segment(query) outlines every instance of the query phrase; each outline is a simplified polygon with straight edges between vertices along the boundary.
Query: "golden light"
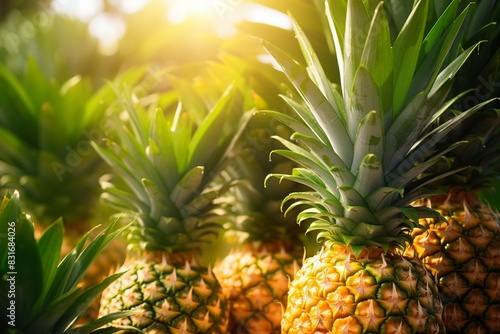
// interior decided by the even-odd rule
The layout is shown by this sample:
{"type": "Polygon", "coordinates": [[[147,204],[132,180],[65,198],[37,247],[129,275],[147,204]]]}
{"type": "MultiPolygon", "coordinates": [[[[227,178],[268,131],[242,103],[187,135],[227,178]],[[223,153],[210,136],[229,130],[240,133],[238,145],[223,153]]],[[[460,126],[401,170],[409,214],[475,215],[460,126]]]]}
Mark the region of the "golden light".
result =
{"type": "Polygon", "coordinates": [[[174,24],[180,23],[184,21],[189,17],[194,16],[201,16],[208,17],[216,14],[215,9],[213,5],[213,1],[209,0],[168,0],[169,8],[167,13],[167,17],[170,22],[174,24]]]}

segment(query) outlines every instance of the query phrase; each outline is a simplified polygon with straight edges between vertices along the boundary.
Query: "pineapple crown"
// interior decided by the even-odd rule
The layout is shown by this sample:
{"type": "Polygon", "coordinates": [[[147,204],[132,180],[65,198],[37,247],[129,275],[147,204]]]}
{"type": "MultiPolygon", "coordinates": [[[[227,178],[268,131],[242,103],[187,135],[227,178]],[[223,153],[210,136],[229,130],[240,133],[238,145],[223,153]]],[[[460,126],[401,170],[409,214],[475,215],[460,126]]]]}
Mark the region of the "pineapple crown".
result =
{"type": "MultiPolygon", "coordinates": [[[[443,147],[453,140],[463,140],[467,142],[450,152],[447,158],[432,168],[442,171],[467,167],[462,171],[439,181],[434,186],[445,191],[454,186],[460,185],[468,191],[489,190],[492,186],[492,182],[500,176],[500,162],[499,155],[500,145],[499,128],[500,117],[498,107],[500,103],[496,102],[467,119],[450,133],[449,140],[439,143],[439,147],[443,147]]],[[[450,95],[464,91],[468,92],[461,100],[454,104],[450,110],[441,116],[439,122],[443,122],[455,114],[463,112],[473,105],[484,101],[492,97],[500,95],[497,84],[500,78],[500,51],[497,46],[500,41],[500,27],[497,23],[500,12],[500,3],[487,1],[481,1],[472,9],[470,17],[470,23],[466,28],[461,44],[466,47],[483,40],[485,41],[477,51],[472,54],[457,74],[450,95]]]]}
{"type": "Polygon", "coordinates": [[[137,86],[132,92],[122,92],[118,107],[124,109],[127,120],[124,124],[116,119],[115,139],[107,139],[107,147],[93,146],[102,157],[114,170],[117,178],[111,182],[103,180],[102,201],[138,219],[129,235],[132,245],[152,251],[180,252],[198,249],[208,242],[208,237],[217,234],[221,226],[213,209],[213,200],[224,193],[230,185],[219,176],[229,156],[234,142],[238,137],[250,114],[246,92],[241,82],[227,83],[229,69],[219,63],[199,64],[190,69],[176,70],[198,73],[195,80],[186,79],[187,75],[175,76],[172,69],[168,75],[161,75],[156,91],[137,86]],[[165,84],[166,77],[169,90],[162,89],[161,84],[165,84]]]}
{"type": "MultiPolygon", "coordinates": [[[[75,325],[77,320],[83,315],[94,299],[98,297],[107,286],[124,273],[119,273],[108,277],[98,284],[82,291],[78,284],[91,264],[99,255],[104,247],[127,228],[126,226],[113,232],[114,223],[110,224],[106,229],[93,239],[89,240],[90,230],[73,249],[60,261],[64,230],[61,218],[47,228],[38,240],[35,239],[34,225],[29,216],[22,212],[19,202],[19,194],[16,190],[13,195],[7,194],[0,204],[0,286],[2,293],[0,304],[3,309],[11,310],[14,304],[15,316],[10,318],[8,311],[3,314],[0,323],[0,330],[5,333],[13,330],[17,333],[43,334],[48,333],[90,333],[118,318],[134,315],[135,311],[116,312],[82,325],[75,325]]],[[[111,333],[126,329],[136,331],[133,327],[108,327],[107,330],[111,333]]]]}
{"type": "Polygon", "coordinates": [[[309,186],[313,191],[292,193],[285,200],[298,199],[295,205],[303,204],[309,206],[298,216],[298,221],[312,220],[307,231],[317,230],[319,238],[330,244],[348,245],[358,256],[366,246],[382,247],[386,251],[394,247],[403,248],[411,241],[410,231],[417,225],[419,218],[437,214],[428,208],[408,206],[415,200],[433,193],[426,185],[447,175],[435,174],[424,178],[418,177],[458,143],[451,144],[445,149],[437,152],[435,144],[445,139],[451,130],[483,106],[487,102],[478,104],[438,126],[434,126],[434,120],[459,99],[461,95],[446,99],[455,75],[479,43],[461,51],[457,46],[470,5],[462,11],[457,11],[459,1],[454,1],[428,26],[429,0],[415,1],[403,24],[396,30],[388,23],[396,14],[387,9],[396,9],[394,1],[381,2],[377,1],[326,1],[325,10],[330,35],[335,47],[340,76],[340,87],[329,81],[305,34],[293,19],[294,29],[306,63],[306,69],[274,45],[264,44],[292,83],[302,100],[298,101],[289,96],[282,96],[301,119],[292,118],[282,113],[272,112],[278,119],[296,131],[289,140],[277,137],[288,149],[273,151],[302,165],[291,174],[271,174],[276,177],[290,180],[309,186]]]}
{"type": "Polygon", "coordinates": [[[251,119],[237,144],[234,155],[224,172],[224,174],[228,180],[237,180],[234,185],[223,197],[217,200],[218,209],[228,213],[223,216],[230,218],[226,224],[229,233],[240,232],[242,237],[248,241],[295,240],[303,236],[305,231],[301,226],[294,224],[299,210],[294,210],[283,216],[281,210],[281,203],[288,193],[299,190],[301,185],[288,181],[282,182],[280,187],[275,184],[268,184],[264,187],[264,181],[267,174],[272,173],[288,173],[297,165],[283,158],[270,160],[268,155],[270,150],[283,147],[279,142],[272,140],[271,135],[290,135],[291,131],[271,117],[261,114],[255,114],[251,119]]]}
{"type": "MultiPolygon", "coordinates": [[[[45,223],[50,223],[60,216],[64,217],[65,225],[89,219],[89,208],[96,204],[100,191],[98,179],[105,171],[105,165],[90,146],[90,141],[102,138],[108,126],[102,120],[108,105],[115,97],[113,90],[106,85],[96,91],[87,77],[76,76],[61,84],[43,74],[39,66],[33,58],[28,58],[25,78],[19,78],[8,68],[0,63],[0,88],[3,93],[0,99],[0,138],[2,145],[0,152],[0,189],[14,190],[19,189],[23,203],[36,220],[45,223]]],[[[123,73],[130,81],[138,73],[123,73]]]]}

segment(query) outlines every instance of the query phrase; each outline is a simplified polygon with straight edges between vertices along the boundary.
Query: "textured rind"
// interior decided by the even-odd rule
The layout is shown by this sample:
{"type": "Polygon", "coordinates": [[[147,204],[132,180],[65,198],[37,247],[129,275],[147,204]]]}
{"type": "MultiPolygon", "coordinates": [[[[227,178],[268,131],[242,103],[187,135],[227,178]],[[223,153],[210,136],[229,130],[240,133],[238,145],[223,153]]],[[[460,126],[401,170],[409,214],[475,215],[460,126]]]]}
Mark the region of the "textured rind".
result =
{"type": "Polygon", "coordinates": [[[296,334],[301,333],[445,333],[442,315],[442,306],[434,280],[419,260],[404,257],[398,254],[381,254],[379,249],[370,249],[357,259],[349,252],[336,249],[323,249],[314,256],[306,259],[303,266],[296,274],[290,288],[287,305],[282,322],[282,333],[296,334]]]}
{"type": "Polygon", "coordinates": [[[415,230],[414,246],[412,250],[417,256],[421,258],[426,267],[437,276],[439,290],[442,296],[444,307],[444,320],[448,333],[500,333],[500,224],[499,215],[492,210],[489,206],[482,203],[479,198],[465,198],[461,195],[450,193],[448,197],[433,197],[430,202],[447,221],[439,221],[435,219],[429,219],[421,220],[421,224],[427,229],[428,233],[422,230],[415,230]]]}
{"type": "Polygon", "coordinates": [[[210,269],[187,264],[183,265],[171,265],[164,261],[149,261],[132,257],[127,259],[119,271],[128,271],[119,279],[110,285],[103,293],[101,300],[100,316],[123,310],[136,310],[141,311],[138,315],[116,320],[111,324],[133,326],[142,330],[146,333],[226,333],[228,321],[228,305],[219,283],[210,269]]]}
{"type": "Polygon", "coordinates": [[[284,243],[277,241],[270,241],[266,242],[248,242],[239,250],[232,251],[219,263],[214,267],[214,271],[221,284],[230,304],[230,310],[229,333],[251,333],[258,334],[281,333],[282,308],[286,303],[289,282],[293,277],[295,272],[299,267],[302,261],[302,253],[296,250],[285,249],[284,243]]]}

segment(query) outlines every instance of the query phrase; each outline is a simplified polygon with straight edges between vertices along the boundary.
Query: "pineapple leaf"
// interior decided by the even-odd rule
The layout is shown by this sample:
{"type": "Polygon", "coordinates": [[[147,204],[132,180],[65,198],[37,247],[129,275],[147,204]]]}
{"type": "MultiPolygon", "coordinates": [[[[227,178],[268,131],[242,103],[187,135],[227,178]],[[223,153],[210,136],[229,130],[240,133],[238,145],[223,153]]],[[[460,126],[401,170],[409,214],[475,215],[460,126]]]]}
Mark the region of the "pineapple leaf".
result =
{"type": "Polygon", "coordinates": [[[366,200],[370,209],[374,212],[378,211],[382,208],[387,207],[390,203],[394,203],[395,197],[403,197],[403,189],[394,188],[388,187],[379,187],[373,192],[366,196],[366,200]]]}
{"type": "Polygon", "coordinates": [[[72,289],[82,278],[85,273],[106,245],[118,235],[128,228],[131,224],[126,225],[115,231],[111,232],[118,220],[115,220],[110,223],[108,227],[89,243],[89,245],[83,249],[81,253],[79,253],[72,267],[71,275],[70,275],[66,284],[66,290],[72,289]]]}
{"type": "Polygon", "coordinates": [[[432,49],[434,49],[441,37],[450,26],[455,19],[458,8],[459,0],[452,0],[448,6],[442,14],[438,18],[436,22],[431,29],[422,42],[420,56],[419,61],[417,66],[419,67],[424,59],[428,56],[432,49]]]}
{"type": "Polygon", "coordinates": [[[343,169],[347,171],[347,167],[337,154],[332,150],[327,147],[313,137],[307,136],[299,132],[297,132],[292,135],[291,139],[296,141],[304,145],[308,148],[310,152],[316,156],[316,158],[324,162],[325,166],[338,166],[343,169]]]}
{"type": "Polygon", "coordinates": [[[463,112],[437,127],[431,131],[421,139],[415,143],[414,147],[411,149],[411,153],[401,162],[401,165],[410,165],[412,161],[419,161],[418,157],[422,157],[422,150],[427,150],[431,147],[433,147],[443,138],[451,131],[457,126],[460,125],[463,120],[469,117],[474,113],[481,109],[486,105],[497,99],[495,98],[483,102],[476,105],[468,110],[463,112]]]}
{"type": "Polygon", "coordinates": [[[64,229],[62,219],[59,219],[46,229],[38,241],[38,250],[39,254],[43,254],[41,257],[42,270],[43,276],[42,275],[43,288],[37,302],[33,307],[35,315],[36,314],[45,307],[48,301],[46,297],[52,284],[57,272],[57,268],[61,254],[61,248],[63,243],[64,229]]]}
{"type": "MultiPolygon", "coordinates": [[[[336,194],[337,192],[337,181],[334,176],[322,162],[318,161],[307,152],[307,154],[303,154],[297,153],[299,151],[281,150],[274,150],[273,152],[298,163],[301,165],[314,171],[317,175],[323,181],[325,185],[325,189],[331,193],[336,194]]],[[[299,148],[294,148],[297,150],[299,148]]]]}
{"type": "Polygon", "coordinates": [[[344,35],[346,23],[345,22],[346,17],[342,14],[347,12],[347,1],[343,0],[341,1],[325,1],[325,9],[327,20],[331,35],[332,35],[335,49],[335,53],[337,58],[337,63],[339,68],[340,78],[343,87],[345,84],[344,67],[344,35]],[[341,15],[337,15],[337,13],[342,13],[341,15]]]}
{"type": "Polygon", "coordinates": [[[481,41],[470,47],[461,54],[454,59],[446,68],[439,73],[429,90],[428,97],[429,99],[435,94],[448,82],[453,78],[463,65],[468,58],[472,53],[480,44],[485,41],[481,41]]]}
{"type": "Polygon", "coordinates": [[[44,309],[41,313],[37,314],[35,318],[30,322],[29,326],[25,327],[27,333],[40,334],[49,333],[53,333],[53,327],[62,316],[74,303],[80,292],[80,289],[76,287],[70,290],[69,290],[52,300],[44,309]]]}
{"type": "MultiPolygon", "coordinates": [[[[309,175],[306,177],[302,175],[275,174],[269,174],[266,178],[265,183],[271,177],[275,177],[281,180],[289,180],[307,186],[319,193],[321,197],[325,199],[332,197],[332,194],[326,190],[324,185],[322,181],[318,179],[316,175],[313,176],[309,175]]],[[[302,172],[306,173],[306,169],[302,172]]]]}
{"type": "MultiPolygon", "coordinates": [[[[361,58],[360,65],[366,68],[371,75],[376,87],[378,88],[378,93],[373,96],[379,97],[381,109],[373,109],[384,113],[388,111],[392,105],[392,65],[393,61],[392,56],[390,31],[383,7],[383,3],[381,1],[376,7],[368,33],[361,58]]],[[[362,92],[362,87],[359,93],[369,95],[371,92],[362,92]]],[[[353,87],[356,91],[356,79],[355,82],[355,87],[353,87]]]]}
{"type": "Polygon", "coordinates": [[[384,142],[384,136],[382,116],[380,112],[375,112],[376,108],[365,115],[359,124],[357,133],[355,139],[355,147],[354,158],[351,170],[354,175],[359,174],[359,170],[360,166],[366,158],[367,155],[373,155],[379,158],[383,156],[384,142]]]}
{"type": "MultiPolygon", "coordinates": [[[[304,123],[300,122],[296,119],[294,123],[290,118],[290,120],[286,119],[287,122],[283,124],[288,124],[294,131],[302,132],[299,130],[303,130],[304,124],[310,125],[315,128],[319,128],[317,121],[313,114],[309,110],[309,108],[305,105],[295,101],[287,96],[280,95],[285,102],[294,110],[296,114],[300,116],[304,123]]],[[[314,135],[314,130],[312,131],[310,127],[306,127],[304,134],[311,133],[314,135]]],[[[327,144],[326,137],[324,142],[323,140],[323,144],[327,144]]],[[[284,115],[286,116],[291,118],[289,115],[284,115]]],[[[317,131],[322,134],[320,130],[317,131]]],[[[317,138],[317,132],[316,135],[317,138]]]]}
{"type": "Polygon", "coordinates": [[[167,193],[157,186],[157,184],[148,179],[142,179],[141,181],[143,186],[148,196],[149,201],[150,205],[149,208],[145,208],[145,213],[146,211],[149,217],[147,221],[142,221],[143,223],[147,222],[146,225],[153,224],[160,220],[161,216],[174,217],[179,217],[179,213],[174,209],[178,208],[173,205],[171,199],[167,195],[167,193]]]}
{"type": "Polygon", "coordinates": [[[342,185],[344,186],[339,186],[340,200],[342,204],[349,207],[354,206],[367,206],[365,200],[361,194],[354,188],[352,186],[342,185]]]}
{"type": "Polygon", "coordinates": [[[174,148],[175,143],[172,137],[172,132],[168,125],[167,121],[162,110],[158,108],[155,113],[150,130],[150,138],[147,150],[148,158],[153,163],[154,169],[161,171],[169,171],[169,173],[159,173],[161,178],[167,189],[173,189],[175,182],[179,177],[179,173],[176,152],[174,148]]]}
{"type": "Polygon", "coordinates": [[[100,147],[93,142],[91,143],[94,148],[103,159],[119,173],[127,184],[133,191],[135,195],[140,201],[145,202],[148,197],[140,181],[134,172],[131,171],[125,164],[120,156],[116,152],[123,154],[123,149],[116,144],[110,141],[107,141],[108,145],[113,148],[113,150],[100,147]]]}
{"type": "MultiPolygon", "coordinates": [[[[354,89],[354,79],[363,54],[363,51],[371,21],[370,16],[364,2],[361,0],[355,0],[351,1],[347,1],[347,5],[346,20],[344,28],[345,33],[344,38],[343,52],[344,66],[344,82],[342,82],[343,96],[348,96],[350,92],[354,89]]],[[[345,101],[347,111],[351,109],[350,101],[345,101]]],[[[351,120],[349,120],[349,124],[351,124],[351,120]]]]}
{"type": "Polygon", "coordinates": [[[415,71],[421,47],[427,19],[428,7],[429,0],[421,0],[417,1],[395,41],[393,45],[393,59],[394,63],[393,72],[394,87],[393,94],[393,117],[396,118],[403,108],[406,102],[407,96],[415,71]]]}
{"type": "Polygon", "coordinates": [[[10,301],[7,297],[7,291],[11,291],[10,282],[6,279],[15,280],[16,316],[16,325],[21,328],[30,322],[32,316],[31,311],[32,307],[36,302],[43,288],[41,280],[33,280],[32,277],[41,277],[42,273],[41,258],[36,245],[33,223],[28,220],[26,216],[22,214],[19,205],[19,195],[17,191],[12,195],[8,194],[3,198],[0,214],[0,272],[1,276],[0,285],[1,291],[5,292],[0,295],[0,305],[6,309],[9,305],[10,301]],[[15,262],[12,266],[12,257],[15,256],[15,262]]]}
{"type": "Polygon", "coordinates": [[[380,189],[385,183],[382,163],[376,155],[372,154],[367,154],[360,164],[358,173],[356,174],[356,178],[354,182],[353,187],[365,198],[372,193],[373,189],[380,189]]]}
{"type": "MultiPolygon", "coordinates": [[[[18,113],[19,117],[18,121],[22,123],[22,119],[26,120],[36,116],[37,113],[36,108],[31,98],[29,93],[23,88],[23,86],[8,69],[2,64],[0,64],[0,84],[2,88],[3,85],[2,91],[7,92],[11,94],[17,96],[11,99],[20,103],[22,105],[16,105],[17,115],[18,113]]],[[[14,129],[19,126],[13,125],[14,129]]]]}
{"type": "MultiPolygon", "coordinates": [[[[351,102],[351,109],[349,123],[349,130],[352,138],[354,138],[357,130],[364,117],[371,111],[377,111],[379,115],[378,117],[382,117],[383,113],[381,106],[381,101],[378,88],[367,68],[360,66],[355,74],[352,92],[349,92],[349,99],[351,102]]],[[[358,147],[355,142],[354,148],[353,146],[354,152],[353,162],[350,167],[355,169],[364,155],[362,152],[361,157],[356,156],[358,147]]]]}
{"type": "Polygon", "coordinates": [[[196,166],[190,170],[184,175],[171,192],[170,199],[176,207],[183,207],[187,203],[194,197],[198,195],[195,190],[199,188],[203,181],[204,173],[204,167],[200,166],[196,166]]]}
{"type": "MultiPolygon", "coordinates": [[[[333,95],[331,83],[330,83],[326,74],[323,69],[319,60],[304,32],[297,23],[291,14],[289,14],[291,19],[294,31],[306,61],[308,71],[310,72],[310,76],[316,85],[321,91],[328,101],[336,101],[333,95]]],[[[347,119],[343,119],[344,124],[347,119]]],[[[346,115],[341,115],[342,117],[346,115]]]]}
{"type": "MultiPolygon", "coordinates": [[[[446,59],[451,56],[456,57],[451,51],[452,47],[459,37],[459,33],[467,14],[469,5],[451,25],[444,34],[439,41],[439,43],[436,43],[430,53],[426,54],[421,65],[416,72],[411,89],[410,88],[411,95],[424,90],[427,88],[428,83],[434,83],[440,72],[446,59]]],[[[435,24],[438,25],[439,21],[435,24]]]]}
{"type": "MultiPolygon", "coordinates": [[[[283,124],[295,131],[302,134],[311,136],[312,137],[313,135],[309,128],[297,119],[290,116],[286,114],[270,110],[264,110],[260,111],[257,111],[256,114],[263,114],[267,115],[268,114],[276,119],[283,124]]],[[[292,104],[296,104],[300,108],[306,108],[306,107],[290,99],[289,99],[292,104]]],[[[297,110],[296,108],[292,106],[293,110],[297,110]]],[[[288,98],[281,96],[285,99],[288,98]]]]}
{"type": "Polygon", "coordinates": [[[78,294],[74,300],[69,308],[68,307],[54,326],[53,331],[56,332],[66,332],[69,328],[73,327],[78,319],[87,309],[90,305],[102,292],[106,287],[125,273],[126,272],[121,272],[105,278],[103,281],[91,287],[83,292],[78,294]]]}
{"type": "Polygon", "coordinates": [[[147,210],[147,207],[145,203],[141,201],[136,197],[132,195],[128,192],[119,188],[114,186],[112,183],[102,180],[101,181],[101,186],[104,191],[101,195],[101,200],[108,205],[116,208],[123,212],[129,211],[131,203],[134,208],[139,211],[147,210]]]}
{"type": "Polygon", "coordinates": [[[212,108],[207,116],[203,118],[202,122],[196,130],[192,137],[188,148],[189,154],[188,159],[189,163],[186,167],[190,169],[196,166],[205,166],[211,170],[211,162],[218,161],[221,157],[216,154],[220,150],[221,140],[224,140],[224,125],[228,116],[235,90],[235,87],[231,84],[212,108]]]}
{"type": "Polygon", "coordinates": [[[383,161],[387,162],[385,168],[386,172],[390,171],[397,167],[402,159],[407,153],[413,143],[427,124],[428,116],[432,109],[431,103],[436,100],[427,100],[424,92],[421,92],[412,99],[394,121],[390,127],[385,132],[385,144],[383,161]]]}
{"type": "Polygon", "coordinates": [[[265,47],[278,62],[289,79],[307,104],[317,122],[316,124],[308,124],[312,131],[326,144],[333,147],[336,153],[345,161],[351,161],[353,144],[349,136],[339,115],[339,111],[334,109],[334,106],[326,99],[318,88],[309,78],[306,71],[286,54],[276,47],[268,43],[264,43],[265,47]]]}
{"type": "Polygon", "coordinates": [[[130,326],[112,326],[102,327],[108,324],[112,321],[118,319],[132,316],[137,315],[140,311],[130,311],[123,311],[111,313],[92,321],[92,322],[81,325],[78,325],[65,331],[64,334],[109,334],[126,331],[128,333],[146,333],[136,327],[130,326]]]}
{"type": "Polygon", "coordinates": [[[48,295],[48,300],[54,300],[60,296],[66,293],[72,288],[67,289],[67,283],[71,274],[72,274],[74,263],[84,247],[85,244],[93,230],[98,227],[94,227],[94,228],[86,233],[80,240],[77,244],[60,262],[57,268],[57,272],[54,279],[48,295]]]}

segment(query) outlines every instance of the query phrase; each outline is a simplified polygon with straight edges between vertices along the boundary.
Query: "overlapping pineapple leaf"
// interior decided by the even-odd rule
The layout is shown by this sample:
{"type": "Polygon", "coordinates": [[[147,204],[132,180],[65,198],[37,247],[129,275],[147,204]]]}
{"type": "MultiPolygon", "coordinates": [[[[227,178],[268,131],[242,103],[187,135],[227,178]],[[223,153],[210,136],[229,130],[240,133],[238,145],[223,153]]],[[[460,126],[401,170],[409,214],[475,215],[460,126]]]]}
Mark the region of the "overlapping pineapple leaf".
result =
{"type": "Polygon", "coordinates": [[[403,108],[407,101],[407,95],[410,88],[416,67],[422,44],[422,40],[424,35],[429,2],[428,0],[419,0],[416,3],[393,44],[393,77],[394,83],[392,111],[393,117],[397,117],[403,108]]]}
{"type": "Polygon", "coordinates": [[[399,8],[395,2],[384,3],[351,0],[338,2],[327,1],[325,9],[330,30],[336,49],[338,65],[341,73],[342,103],[334,91],[325,91],[327,76],[298,23],[294,22],[295,28],[307,66],[303,68],[276,47],[264,44],[298,92],[298,101],[289,96],[284,99],[296,113],[302,124],[283,117],[277,117],[299,133],[281,141],[290,152],[279,150],[275,152],[304,166],[293,174],[275,176],[309,186],[318,196],[295,194],[289,195],[311,209],[305,209],[299,220],[311,220],[310,229],[320,231],[319,236],[328,242],[349,245],[357,255],[364,246],[373,245],[387,250],[392,247],[405,247],[405,243],[411,241],[409,233],[418,223],[418,216],[428,214],[425,210],[404,210],[411,201],[429,193],[427,183],[444,176],[420,176],[459,144],[451,141],[448,149],[437,149],[436,145],[461,122],[484,105],[460,116],[452,115],[451,119],[437,127],[436,120],[464,95],[454,97],[445,102],[453,79],[477,45],[472,45],[463,52],[456,44],[462,37],[470,6],[458,12],[458,1],[452,1],[442,16],[433,17],[434,9],[428,0],[415,1],[413,5],[399,8]],[[324,203],[335,199],[344,207],[341,211],[324,203]],[[400,9],[408,15],[403,18],[393,18],[400,9]],[[340,110],[345,110],[345,124],[341,123],[340,110]],[[346,177],[345,166],[349,167],[351,177],[346,177]],[[324,121],[330,118],[336,118],[331,124],[324,121]]]}
{"type": "MultiPolygon", "coordinates": [[[[359,91],[358,95],[361,93],[371,97],[373,99],[378,97],[377,109],[372,109],[380,111],[382,115],[392,108],[393,79],[392,74],[393,64],[390,32],[388,23],[384,9],[384,5],[381,1],[375,9],[372,20],[370,24],[360,61],[359,66],[366,68],[374,82],[373,87],[378,87],[378,93],[369,91],[363,93],[363,85],[358,86],[355,80],[353,89],[359,91]]],[[[370,104],[363,104],[368,109],[370,104]]]]}
{"type": "MultiPolygon", "coordinates": [[[[306,71],[296,63],[287,55],[269,43],[265,43],[266,48],[276,59],[305,102],[309,108],[309,112],[313,114],[312,119],[316,119],[315,123],[307,124],[310,128],[322,142],[333,147],[335,151],[344,161],[351,161],[353,144],[345,128],[341,118],[330,102],[323,96],[321,92],[309,78],[306,71]]],[[[301,116],[304,120],[311,119],[311,117],[305,117],[301,116]]]]}
{"type": "Polygon", "coordinates": [[[470,47],[458,56],[444,69],[439,73],[434,81],[431,81],[432,85],[428,91],[428,98],[430,98],[435,94],[450,80],[454,77],[463,65],[467,59],[472,53],[482,42],[479,42],[474,45],[470,47]]]}
{"type": "MultiPolygon", "coordinates": [[[[128,226],[111,232],[115,223],[110,224],[104,231],[86,245],[90,232],[83,237],[78,245],[59,263],[64,230],[62,220],[55,221],[42,235],[38,241],[35,238],[33,224],[22,211],[18,203],[18,192],[13,195],[7,194],[4,198],[0,207],[0,227],[3,236],[0,240],[1,255],[0,260],[0,271],[3,277],[8,277],[14,272],[16,283],[16,291],[15,300],[16,310],[15,329],[25,333],[66,333],[73,328],[79,317],[83,315],[93,300],[102,292],[104,288],[117,278],[120,274],[109,277],[88,290],[82,291],[77,284],[91,263],[100,253],[105,246],[128,226]],[[16,260],[13,268],[8,261],[8,253],[12,251],[14,246],[16,260]],[[8,231],[15,230],[13,238],[7,239],[8,231]]],[[[9,301],[6,294],[1,294],[0,303],[5,307],[9,301]]],[[[0,328],[7,330],[7,321],[3,318],[0,328]]],[[[133,312],[112,315],[114,317],[130,316],[133,312]]],[[[99,322],[99,327],[108,323],[102,318],[99,322]]],[[[3,280],[0,283],[3,289],[7,281],[3,280]]],[[[86,328],[97,328],[93,323],[86,328]]]]}
{"type": "MultiPolygon", "coordinates": [[[[293,28],[306,62],[308,71],[311,78],[317,86],[321,91],[328,101],[335,101],[334,94],[332,90],[332,86],[327,77],[320,64],[320,62],[312,46],[304,32],[297,23],[291,14],[289,14],[292,21],[293,28]]],[[[344,119],[344,123],[346,122],[345,115],[338,114],[344,119]]]]}

